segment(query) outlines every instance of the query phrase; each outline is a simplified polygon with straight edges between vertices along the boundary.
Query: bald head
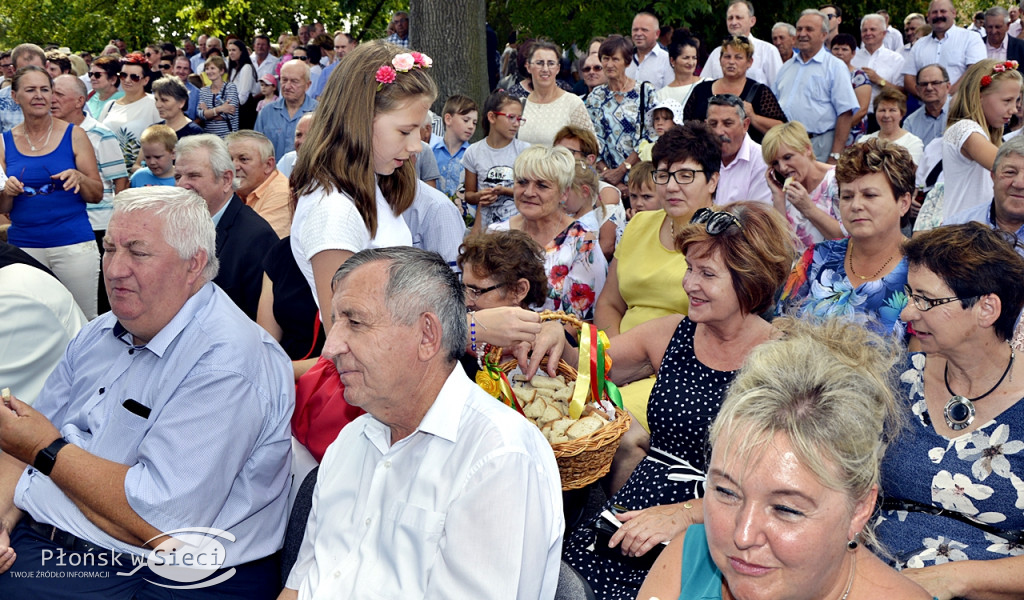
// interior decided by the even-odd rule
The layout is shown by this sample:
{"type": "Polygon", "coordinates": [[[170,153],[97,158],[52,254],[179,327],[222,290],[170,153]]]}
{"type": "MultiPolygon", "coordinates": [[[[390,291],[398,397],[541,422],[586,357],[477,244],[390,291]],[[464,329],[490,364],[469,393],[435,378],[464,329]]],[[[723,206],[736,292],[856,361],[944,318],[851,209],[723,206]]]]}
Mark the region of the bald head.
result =
{"type": "Polygon", "coordinates": [[[641,12],[636,15],[633,21],[631,32],[632,40],[636,48],[641,54],[645,54],[651,51],[656,43],[660,32],[658,19],[652,13],[641,12]]]}
{"type": "Polygon", "coordinates": [[[280,79],[281,95],[287,106],[294,108],[298,107],[303,103],[305,94],[310,85],[310,73],[309,68],[305,62],[293,59],[285,63],[280,72],[280,79]]]}
{"type": "Polygon", "coordinates": [[[51,115],[74,124],[80,124],[85,119],[83,110],[86,103],[87,92],[84,84],[79,78],[65,73],[54,79],[51,98],[51,115]]]}

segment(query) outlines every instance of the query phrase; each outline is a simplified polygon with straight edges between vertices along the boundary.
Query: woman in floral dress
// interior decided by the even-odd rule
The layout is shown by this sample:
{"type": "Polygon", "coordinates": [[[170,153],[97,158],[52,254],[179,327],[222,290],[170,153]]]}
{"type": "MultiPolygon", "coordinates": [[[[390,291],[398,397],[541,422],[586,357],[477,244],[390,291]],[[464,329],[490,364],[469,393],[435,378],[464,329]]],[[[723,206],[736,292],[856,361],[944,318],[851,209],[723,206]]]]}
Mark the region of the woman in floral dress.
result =
{"type": "Polygon", "coordinates": [[[1024,392],[1024,366],[1007,343],[1024,303],[1024,259],[1014,251],[1014,240],[977,222],[934,229],[915,236],[906,246],[910,302],[902,314],[923,352],[910,355],[899,378],[909,417],[908,427],[889,449],[882,464],[882,507],[876,534],[895,566],[939,598],[1024,598],[1024,392]]]}
{"type": "Polygon", "coordinates": [[[589,231],[579,222],[566,215],[561,206],[566,199],[575,174],[575,162],[571,153],[563,147],[530,146],[517,157],[514,164],[514,201],[519,214],[506,221],[491,225],[488,231],[522,230],[545,249],[545,267],[550,287],[547,301],[541,308],[564,311],[587,321],[593,320],[594,305],[607,277],[607,262],[599,245],[596,232],[589,231]]]}
{"type": "Polygon", "coordinates": [[[913,162],[905,148],[873,139],[847,148],[836,167],[836,179],[839,183],[839,211],[842,224],[849,234],[848,238],[820,242],[808,248],[795,266],[783,290],[777,309],[778,314],[790,311],[817,317],[841,315],[863,321],[877,332],[904,335],[904,327],[898,316],[908,301],[905,292],[907,267],[902,255],[901,219],[907,214],[915,187],[913,162]]]}

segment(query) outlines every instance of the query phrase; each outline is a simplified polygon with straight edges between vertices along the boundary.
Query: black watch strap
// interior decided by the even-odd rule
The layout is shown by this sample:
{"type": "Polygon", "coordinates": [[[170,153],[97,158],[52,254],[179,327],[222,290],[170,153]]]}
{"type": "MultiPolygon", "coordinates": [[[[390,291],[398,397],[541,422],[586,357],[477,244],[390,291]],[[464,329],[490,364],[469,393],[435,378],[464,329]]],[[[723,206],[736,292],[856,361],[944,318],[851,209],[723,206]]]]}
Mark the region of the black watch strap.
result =
{"type": "Polygon", "coordinates": [[[35,458],[33,465],[35,469],[44,475],[49,476],[54,467],[59,451],[70,443],[62,437],[61,437],[39,452],[35,458]]]}

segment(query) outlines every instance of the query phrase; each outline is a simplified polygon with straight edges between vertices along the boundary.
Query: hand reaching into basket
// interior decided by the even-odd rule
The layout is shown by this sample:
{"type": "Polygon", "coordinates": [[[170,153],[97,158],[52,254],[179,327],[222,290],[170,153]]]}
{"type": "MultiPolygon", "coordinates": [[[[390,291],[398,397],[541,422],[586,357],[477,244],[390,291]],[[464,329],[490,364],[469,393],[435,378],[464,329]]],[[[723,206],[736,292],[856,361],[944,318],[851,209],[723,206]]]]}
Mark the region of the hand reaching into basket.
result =
{"type": "Polygon", "coordinates": [[[532,378],[540,366],[541,361],[546,355],[548,358],[546,372],[549,376],[553,377],[557,375],[558,363],[562,357],[566,344],[565,329],[560,321],[547,321],[542,323],[541,330],[532,343],[522,342],[513,347],[513,353],[519,365],[525,365],[524,374],[527,379],[532,378]]]}
{"type": "Polygon", "coordinates": [[[521,342],[532,344],[542,329],[540,314],[515,306],[490,308],[471,312],[471,321],[475,318],[475,330],[476,342],[501,347],[510,347],[521,342]]]}
{"type": "Polygon", "coordinates": [[[694,499],[682,503],[650,507],[646,509],[621,513],[617,517],[624,525],[610,538],[609,547],[619,546],[625,556],[642,556],[657,544],[670,540],[693,524],[703,522],[702,499],[694,499]]]}

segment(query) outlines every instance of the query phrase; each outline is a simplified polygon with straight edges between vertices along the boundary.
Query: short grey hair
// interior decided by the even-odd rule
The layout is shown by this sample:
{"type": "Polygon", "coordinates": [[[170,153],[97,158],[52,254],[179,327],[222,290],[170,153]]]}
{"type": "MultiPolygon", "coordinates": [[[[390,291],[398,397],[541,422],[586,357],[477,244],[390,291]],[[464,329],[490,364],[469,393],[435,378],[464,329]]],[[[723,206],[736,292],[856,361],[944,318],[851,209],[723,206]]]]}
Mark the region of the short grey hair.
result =
{"type": "Polygon", "coordinates": [[[339,267],[332,280],[332,290],[359,267],[374,262],[385,261],[390,263],[387,268],[388,280],[383,300],[393,321],[405,325],[412,325],[422,314],[431,313],[437,316],[441,324],[442,348],[448,362],[455,362],[464,354],[468,332],[463,287],[455,273],[444,259],[436,253],[407,246],[392,247],[362,250],[350,257],[339,267]]]}
{"type": "Polygon", "coordinates": [[[930,68],[938,68],[942,74],[943,78],[945,82],[949,82],[950,78],[947,69],[942,65],[937,63],[933,63],[924,66],[919,69],[916,75],[916,79],[920,79],[922,73],[925,69],[930,68]]]}
{"type": "Polygon", "coordinates": [[[719,94],[711,97],[708,102],[708,107],[705,116],[710,112],[711,106],[723,106],[735,108],[741,120],[746,119],[747,115],[742,99],[732,94],[719,94]]]}
{"type": "Polygon", "coordinates": [[[88,95],[88,91],[83,81],[77,76],[69,74],[63,74],[54,79],[54,84],[60,81],[67,82],[72,88],[77,95],[84,98],[88,95]]]}
{"type": "Polygon", "coordinates": [[[247,141],[255,143],[259,153],[261,162],[265,162],[271,157],[275,155],[273,143],[264,134],[251,130],[246,129],[233,132],[225,136],[225,141],[229,148],[232,143],[239,142],[245,142],[247,141]]]}
{"type": "Polygon", "coordinates": [[[727,8],[737,4],[744,4],[748,8],[748,12],[751,17],[755,16],[754,7],[753,3],[749,0],[731,0],[728,5],[727,8]]]}
{"type": "Polygon", "coordinates": [[[178,159],[200,149],[205,149],[208,153],[209,163],[214,174],[218,175],[229,171],[234,178],[235,170],[226,142],[214,134],[202,134],[200,135],[186,136],[177,142],[175,152],[178,159]]]}
{"type": "Polygon", "coordinates": [[[871,13],[863,16],[860,22],[861,29],[867,21],[871,20],[875,20],[880,21],[883,30],[887,29],[887,24],[884,16],[876,13],[871,13]]]}
{"type": "Polygon", "coordinates": [[[822,22],[822,32],[826,34],[829,32],[829,20],[827,15],[820,10],[810,8],[802,11],[800,14],[801,17],[808,16],[816,16],[820,18],[822,22]]]}
{"type": "Polygon", "coordinates": [[[566,192],[572,184],[575,177],[575,160],[570,152],[562,146],[548,147],[541,145],[533,145],[521,152],[514,162],[513,169],[514,177],[553,182],[560,194],[566,192]]]}
{"type": "Polygon", "coordinates": [[[777,29],[781,28],[785,28],[788,35],[792,36],[796,36],[796,29],[794,25],[788,23],[782,22],[776,22],[772,28],[772,32],[777,29]]]}
{"type": "Polygon", "coordinates": [[[993,6],[984,12],[984,18],[993,17],[1002,17],[1005,23],[1010,23],[1010,17],[1008,11],[1004,8],[1000,6],[993,6]]]}
{"type": "Polygon", "coordinates": [[[219,263],[216,253],[216,231],[206,201],[192,190],[170,186],[152,186],[125,190],[113,198],[113,215],[142,211],[146,211],[163,219],[163,238],[177,253],[182,260],[190,260],[201,251],[205,252],[207,263],[201,274],[205,281],[213,281],[219,270],[219,263]]]}
{"type": "Polygon", "coordinates": [[[996,154],[993,164],[992,172],[996,171],[1005,157],[1011,154],[1024,157],[1024,139],[1020,136],[1016,136],[1003,142],[996,154]]]}

